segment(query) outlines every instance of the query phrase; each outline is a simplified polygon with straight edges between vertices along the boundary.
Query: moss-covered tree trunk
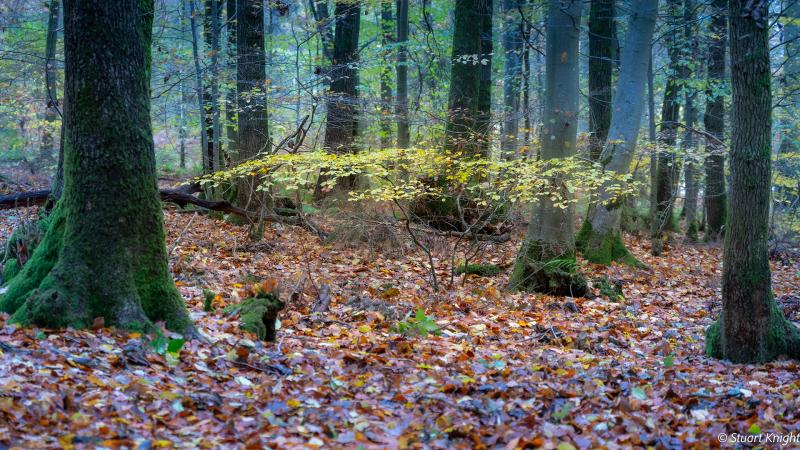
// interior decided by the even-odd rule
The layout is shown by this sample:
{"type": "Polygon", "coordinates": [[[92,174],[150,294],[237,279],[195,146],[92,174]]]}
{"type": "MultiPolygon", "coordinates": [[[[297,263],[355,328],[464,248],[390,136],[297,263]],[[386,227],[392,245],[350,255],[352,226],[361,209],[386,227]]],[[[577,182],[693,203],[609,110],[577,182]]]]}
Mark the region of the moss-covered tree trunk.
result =
{"type": "MultiPolygon", "coordinates": [[[[578,0],[549,0],[546,30],[546,52],[545,113],[542,134],[541,158],[545,160],[563,158],[574,155],[576,148],[579,95],[579,57],[578,50],[582,3],[578,0]]],[[[559,207],[549,198],[543,198],[536,203],[522,246],[517,256],[509,283],[512,290],[529,290],[557,295],[585,296],[587,286],[583,277],[576,269],[574,234],[574,206],[559,207]]],[[[562,196],[569,197],[563,179],[556,175],[551,181],[562,196]]]]}
{"type": "MultiPolygon", "coordinates": [[[[267,90],[265,66],[266,57],[264,43],[264,10],[261,0],[237,0],[237,11],[237,96],[238,112],[237,161],[243,161],[255,157],[258,153],[269,151],[269,134],[267,104],[267,90]]],[[[237,204],[244,209],[255,210],[261,205],[260,193],[255,190],[257,180],[253,178],[243,178],[237,187],[237,204]]]]}
{"type": "Polygon", "coordinates": [[[591,159],[597,160],[603,150],[611,123],[612,81],[613,58],[616,41],[614,21],[615,21],[615,0],[592,0],[590,5],[589,28],[589,63],[588,67],[589,109],[589,152],[591,159]]]}
{"type": "Polygon", "coordinates": [[[782,354],[800,358],[800,331],[784,317],[776,305],[771,288],[771,276],[767,249],[771,176],[771,117],[772,113],[771,78],[769,54],[769,30],[767,22],[767,2],[759,3],[752,9],[748,0],[731,0],[729,5],[732,95],[731,136],[731,206],[728,213],[723,258],[722,291],[723,306],[721,316],[707,331],[706,352],[710,356],[740,363],[754,363],[770,361],[782,354]]]}
{"type": "Polygon", "coordinates": [[[696,71],[697,61],[697,42],[694,34],[695,8],[693,0],[684,0],[683,8],[685,51],[685,55],[683,63],[684,87],[684,104],[683,119],[686,126],[682,142],[682,148],[685,154],[684,172],[685,176],[685,192],[684,209],[686,224],[686,242],[696,242],[699,225],[697,221],[697,206],[699,186],[695,156],[696,147],[693,130],[696,122],[697,110],[695,105],[696,95],[696,90],[692,85],[692,80],[696,71]]]}
{"type": "Polygon", "coordinates": [[[12,322],[50,327],[88,327],[101,316],[106,324],[130,328],[144,328],[156,321],[163,321],[174,330],[186,330],[190,324],[183,302],[172,280],[167,261],[161,206],[157,190],[154,149],[150,121],[150,54],[153,0],[88,1],[66,0],[65,5],[65,77],[66,115],[65,182],[62,197],[47,221],[47,233],[30,260],[11,282],[0,304],[0,309],[12,313],[12,322]]]}
{"type": "Polygon", "coordinates": [[[722,143],[724,139],[725,101],[723,87],[726,79],[725,62],[727,27],[727,0],[712,0],[711,21],[708,32],[709,36],[706,105],[703,119],[705,131],[714,138],[706,139],[705,180],[704,208],[706,221],[705,234],[705,241],[715,241],[720,238],[727,214],[727,192],[724,166],[726,149],[722,143]]]}
{"type": "Polygon", "coordinates": [[[380,82],[381,103],[380,104],[380,144],[383,149],[393,146],[392,131],[392,99],[393,95],[392,82],[391,46],[395,40],[394,23],[392,15],[392,8],[393,2],[390,0],[381,0],[380,20],[382,56],[384,61],[381,69],[380,82]]]}
{"type": "MultiPolygon", "coordinates": [[[[674,148],[676,141],[680,110],[678,96],[680,89],[678,82],[681,70],[679,42],[668,32],[665,36],[665,44],[668,50],[669,58],[669,67],[662,106],[660,132],[657,155],[657,165],[655,185],[655,204],[651,225],[652,254],[658,256],[663,252],[663,236],[665,232],[674,230],[673,216],[676,182],[679,173],[674,148]]],[[[678,23],[681,16],[679,9],[680,0],[668,0],[669,22],[673,26],[678,23]]]]}
{"type": "MultiPolygon", "coordinates": [[[[645,86],[648,80],[648,71],[641,69],[649,63],[651,50],[651,42],[654,30],[658,8],[658,0],[636,0],[633,4],[627,32],[621,56],[620,75],[612,105],[613,114],[607,141],[599,159],[606,170],[622,175],[629,173],[639,133],[641,117],[644,109],[645,86]]],[[[595,263],[609,264],[615,260],[636,266],[640,264],[625,247],[621,234],[622,200],[614,198],[614,186],[602,186],[597,193],[598,205],[592,209],[577,238],[577,246],[587,260],[595,263]]]]}
{"type": "Polygon", "coordinates": [[[447,121],[445,131],[445,150],[462,150],[471,155],[480,155],[485,137],[478,128],[480,121],[478,117],[481,80],[481,61],[487,57],[482,54],[481,46],[482,0],[456,0],[454,8],[454,25],[451,74],[448,102],[447,121]]]}

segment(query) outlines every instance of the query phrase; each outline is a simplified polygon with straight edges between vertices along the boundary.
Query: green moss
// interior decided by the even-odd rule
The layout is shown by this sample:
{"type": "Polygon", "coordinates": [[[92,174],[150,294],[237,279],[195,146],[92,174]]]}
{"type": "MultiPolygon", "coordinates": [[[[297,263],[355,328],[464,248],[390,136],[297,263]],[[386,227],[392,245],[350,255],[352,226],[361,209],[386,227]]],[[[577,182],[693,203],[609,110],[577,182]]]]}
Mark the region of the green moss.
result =
{"type": "Polygon", "coordinates": [[[637,268],[645,267],[645,265],[632,255],[627,249],[619,232],[612,232],[600,235],[594,231],[590,222],[585,220],[576,238],[576,247],[581,254],[590,262],[598,264],[609,265],[614,261],[637,268]]]}
{"type": "Polygon", "coordinates": [[[278,316],[278,312],[285,306],[274,294],[267,294],[263,296],[247,298],[239,304],[230,306],[225,308],[225,312],[232,314],[238,312],[241,324],[241,329],[256,334],[260,339],[268,341],[274,341],[276,336],[276,321],[278,316]]]}
{"type": "Polygon", "coordinates": [[[203,293],[204,299],[203,310],[206,312],[214,312],[213,301],[216,296],[215,292],[204,288],[203,293]]]}
{"type": "Polygon", "coordinates": [[[604,296],[611,300],[624,300],[624,295],[621,282],[612,282],[606,275],[601,277],[598,277],[593,280],[593,285],[599,289],[600,295],[604,296]]]}
{"type": "Polygon", "coordinates": [[[454,273],[458,275],[465,274],[476,275],[484,277],[489,277],[497,275],[503,272],[502,268],[493,264],[462,264],[457,266],[454,273]]]}
{"type": "Polygon", "coordinates": [[[516,291],[531,291],[560,296],[583,297],[587,292],[588,288],[585,278],[577,270],[577,265],[574,253],[570,252],[550,256],[542,243],[537,241],[525,241],[515,262],[509,281],[509,289],[516,291]]]}
{"type": "Polygon", "coordinates": [[[686,241],[690,243],[698,243],[698,224],[695,220],[688,225],[686,232],[686,241]]]}
{"type": "Polygon", "coordinates": [[[7,284],[9,280],[13,279],[22,270],[16,258],[11,258],[6,261],[3,267],[2,280],[2,284],[7,284]]]}
{"type": "Polygon", "coordinates": [[[722,319],[720,318],[707,328],[706,333],[705,352],[707,356],[712,358],[721,359],[722,357],[721,331],[722,327],[722,319]]]}

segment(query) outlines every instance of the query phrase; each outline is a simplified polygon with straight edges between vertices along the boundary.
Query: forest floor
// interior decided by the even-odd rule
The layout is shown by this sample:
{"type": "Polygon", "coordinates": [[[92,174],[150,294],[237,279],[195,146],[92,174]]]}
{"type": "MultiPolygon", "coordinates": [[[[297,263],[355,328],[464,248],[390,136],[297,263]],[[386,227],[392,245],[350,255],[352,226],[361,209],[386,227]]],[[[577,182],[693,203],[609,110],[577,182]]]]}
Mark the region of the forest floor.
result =
{"type": "MultiPolygon", "coordinates": [[[[424,255],[409,249],[390,252],[367,246],[345,248],[321,244],[318,238],[297,227],[269,226],[263,241],[249,242],[245,229],[206,216],[166,209],[167,245],[175,278],[198,328],[208,339],[189,341],[173,353],[148,351],[144,336],[106,328],[61,331],[17,328],[0,315],[0,448],[319,448],[632,448],[705,448],[718,446],[720,433],[755,435],[800,433],[800,366],[793,360],[758,366],[729,364],[704,357],[704,331],[719,311],[720,248],[674,242],[662,258],[650,257],[647,242],[629,237],[628,246],[651,270],[581,265],[590,277],[605,275],[622,283],[624,298],[573,299],[503,292],[520,237],[503,244],[489,244],[482,259],[507,269],[495,277],[458,276],[449,287],[450,258],[437,252],[437,272],[444,288],[435,295],[427,282],[424,255]],[[263,343],[239,329],[238,318],[222,311],[239,300],[248,284],[269,279],[280,280],[286,305],[276,343],[263,343]],[[439,334],[413,335],[397,333],[398,322],[421,308],[436,325],[439,334]],[[321,286],[330,285],[333,303],[325,314],[309,313],[321,286]],[[217,292],[213,312],[203,312],[203,288],[217,292]]],[[[800,260],[773,261],[774,291],[785,313],[800,322],[800,260]]],[[[21,215],[33,215],[32,209],[0,212],[0,241],[6,237],[21,215]]]]}

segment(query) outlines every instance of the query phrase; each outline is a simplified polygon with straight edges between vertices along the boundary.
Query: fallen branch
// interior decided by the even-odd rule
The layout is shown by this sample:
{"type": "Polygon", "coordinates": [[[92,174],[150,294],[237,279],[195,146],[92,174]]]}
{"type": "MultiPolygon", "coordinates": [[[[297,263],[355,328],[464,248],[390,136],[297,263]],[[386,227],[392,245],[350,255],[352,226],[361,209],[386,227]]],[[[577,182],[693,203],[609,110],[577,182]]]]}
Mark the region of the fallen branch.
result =
{"type": "MultiPolygon", "coordinates": [[[[198,188],[195,184],[176,189],[160,189],[159,193],[162,202],[168,202],[176,204],[181,207],[191,204],[205,209],[222,212],[245,218],[253,223],[259,219],[258,215],[237,207],[224,200],[207,200],[196,197],[191,193],[196,192],[198,188]]],[[[38,190],[27,192],[0,196],[0,210],[43,205],[50,195],[50,190],[38,190]]],[[[303,216],[290,216],[273,213],[266,213],[262,219],[268,221],[303,227],[323,238],[328,235],[318,226],[303,216]]]]}

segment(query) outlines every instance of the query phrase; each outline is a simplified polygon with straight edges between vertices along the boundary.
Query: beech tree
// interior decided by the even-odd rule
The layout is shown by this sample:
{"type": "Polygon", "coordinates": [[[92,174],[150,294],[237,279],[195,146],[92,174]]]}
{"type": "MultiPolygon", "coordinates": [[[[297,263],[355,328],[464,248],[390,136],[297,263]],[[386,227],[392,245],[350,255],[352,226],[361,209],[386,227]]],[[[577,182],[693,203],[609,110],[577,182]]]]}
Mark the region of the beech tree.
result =
{"type": "Polygon", "coordinates": [[[706,218],[705,241],[715,241],[720,237],[727,213],[727,193],[724,167],[725,163],[724,127],[725,113],[725,98],[722,88],[725,83],[725,63],[727,24],[727,0],[712,0],[711,22],[709,26],[709,44],[706,99],[705,112],[703,117],[704,127],[709,136],[705,141],[707,153],[705,161],[705,188],[704,203],[706,218]]]}
{"type": "Polygon", "coordinates": [[[396,95],[397,139],[397,146],[400,148],[407,148],[410,144],[410,139],[408,109],[408,36],[409,27],[408,8],[408,0],[397,0],[396,5],[397,15],[396,19],[397,39],[398,46],[397,53],[397,61],[396,76],[397,80],[396,95]]]}
{"type": "MultiPolygon", "coordinates": [[[[598,159],[606,170],[621,174],[628,174],[634,154],[644,108],[645,87],[648,79],[648,72],[641,69],[649,63],[651,50],[651,42],[655,26],[658,9],[658,0],[635,0],[628,23],[628,28],[621,54],[620,75],[611,109],[612,115],[609,134],[602,153],[598,159]]],[[[614,199],[615,194],[606,187],[601,187],[597,195],[598,205],[592,209],[577,238],[578,248],[589,261],[602,264],[609,264],[615,260],[634,265],[640,264],[626,248],[621,235],[621,225],[622,201],[614,199]]]]}
{"type": "Polygon", "coordinates": [[[64,4],[65,54],[66,139],[63,195],[43,224],[47,233],[23,268],[8,284],[8,289],[0,302],[0,310],[12,313],[11,322],[57,328],[70,326],[83,329],[101,320],[106,324],[133,329],[148,328],[153,322],[163,321],[173,330],[187,330],[191,326],[183,301],[174,284],[168,267],[161,207],[157,189],[154,150],[150,119],[150,66],[153,2],[145,0],[121,0],[114,2],[95,0],[66,0],[64,4]]]}
{"type": "Polygon", "coordinates": [[[774,299],[767,247],[770,205],[772,106],[768,19],[768,2],[753,3],[746,0],[730,0],[729,5],[732,100],[730,165],[731,169],[731,205],[728,213],[723,258],[722,291],[722,311],[718,320],[707,330],[706,351],[709,356],[725,359],[739,363],[760,363],[770,361],[781,355],[800,357],[800,330],[783,316],[774,299]]]}
{"type": "Polygon", "coordinates": [[[46,105],[39,157],[40,164],[53,161],[54,137],[53,138],[55,123],[58,119],[58,98],[56,88],[57,77],[55,68],[56,46],[58,38],[58,22],[60,7],[60,0],[50,0],[47,28],[45,64],[45,99],[46,105]]]}
{"type": "MultiPolygon", "coordinates": [[[[541,145],[541,156],[543,160],[563,158],[574,155],[576,150],[579,97],[579,55],[578,51],[582,4],[579,0],[549,0],[546,27],[546,57],[545,105],[541,145]]],[[[518,253],[509,282],[509,287],[514,290],[529,290],[557,295],[582,296],[586,293],[587,286],[584,278],[576,269],[574,233],[574,206],[557,206],[550,198],[543,198],[535,204],[523,243],[518,253]]],[[[562,179],[555,177],[551,182],[560,188],[565,199],[569,197],[562,179]]]]}
{"type": "Polygon", "coordinates": [[[524,5],[524,0],[503,0],[504,28],[502,39],[504,55],[504,115],[502,128],[501,149],[506,156],[516,153],[518,149],[517,140],[519,131],[520,97],[522,78],[522,71],[523,49],[525,43],[523,39],[523,22],[520,16],[520,10],[524,5]]]}
{"type": "Polygon", "coordinates": [[[592,159],[597,160],[604,147],[611,123],[612,82],[613,62],[615,50],[615,9],[614,0],[592,0],[590,4],[589,29],[589,60],[588,69],[589,105],[589,154],[592,159]]]}

